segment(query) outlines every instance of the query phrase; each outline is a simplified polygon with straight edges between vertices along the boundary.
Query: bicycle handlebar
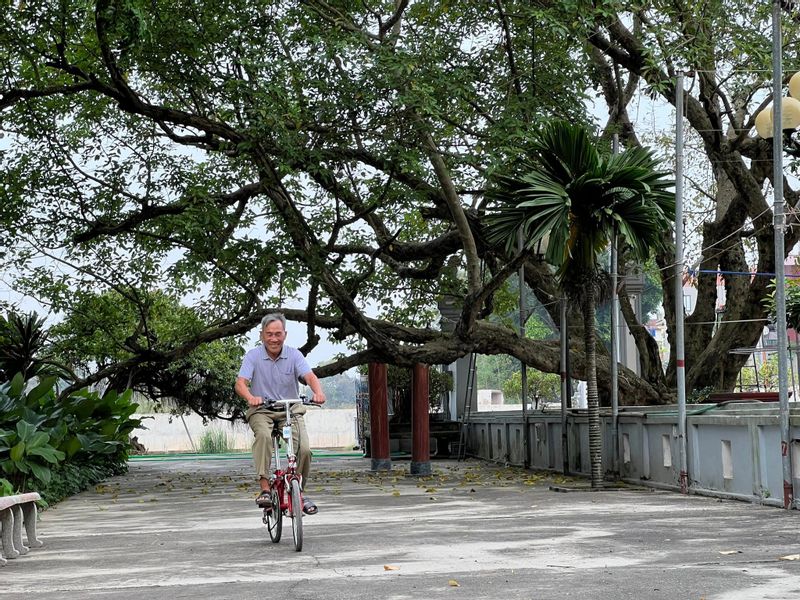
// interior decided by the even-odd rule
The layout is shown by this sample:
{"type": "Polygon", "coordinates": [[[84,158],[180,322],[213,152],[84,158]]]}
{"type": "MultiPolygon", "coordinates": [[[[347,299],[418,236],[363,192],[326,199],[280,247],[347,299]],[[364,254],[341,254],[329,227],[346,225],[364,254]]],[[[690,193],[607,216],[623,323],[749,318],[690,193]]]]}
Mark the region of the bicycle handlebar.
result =
{"type": "Polygon", "coordinates": [[[303,394],[297,398],[291,399],[282,399],[276,400],[266,399],[262,399],[262,405],[269,409],[280,407],[281,409],[290,405],[297,404],[316,406],[317,404],[303,394]]]}

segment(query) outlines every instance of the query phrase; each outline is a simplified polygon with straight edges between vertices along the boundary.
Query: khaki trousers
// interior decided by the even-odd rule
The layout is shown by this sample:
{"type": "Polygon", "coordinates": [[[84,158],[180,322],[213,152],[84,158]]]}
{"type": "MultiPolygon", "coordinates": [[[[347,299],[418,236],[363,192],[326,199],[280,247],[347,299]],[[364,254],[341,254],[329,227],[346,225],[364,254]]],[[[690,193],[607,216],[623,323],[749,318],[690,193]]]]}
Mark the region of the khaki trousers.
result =
{"type": "MultiPolygon", "coordinates": [[[[274,450],[272,438],[273,425],[277,422],[279,427],[283,427],[286,420],[285,413],[269,411],[270,412],[255,412],[248,418],[248,423],[254,434],[254,440],[252,448],[254,462],[258,478],[269,478],[271,460],[274,450]]],[[[297,457],[297,468],[302,477],[304,487],[309,475],[312,455],[303,415],[292,415],[292,436],[295,453],[297,457]]]]}

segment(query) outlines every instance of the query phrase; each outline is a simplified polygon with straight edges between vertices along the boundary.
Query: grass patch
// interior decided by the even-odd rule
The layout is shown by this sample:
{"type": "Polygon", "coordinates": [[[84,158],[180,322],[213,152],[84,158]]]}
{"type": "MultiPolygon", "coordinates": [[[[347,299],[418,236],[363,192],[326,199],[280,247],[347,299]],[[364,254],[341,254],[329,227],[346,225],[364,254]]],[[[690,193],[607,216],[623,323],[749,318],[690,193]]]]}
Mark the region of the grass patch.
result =
{"type": "Polygon", "coordinates": [[[199,452],[205,454],[222,454],[230,452],[231,448],[231,443],[226,432],[218,428],[208,428],[203,434],[199,441],[199,452]]]}

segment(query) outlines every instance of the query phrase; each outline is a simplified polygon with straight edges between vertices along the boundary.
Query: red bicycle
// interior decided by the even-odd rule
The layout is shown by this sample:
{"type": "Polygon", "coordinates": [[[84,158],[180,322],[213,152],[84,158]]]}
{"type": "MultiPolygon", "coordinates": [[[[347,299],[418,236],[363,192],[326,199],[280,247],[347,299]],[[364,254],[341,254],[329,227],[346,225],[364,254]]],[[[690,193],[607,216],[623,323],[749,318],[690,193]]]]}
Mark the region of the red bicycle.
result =
{"type": "Polygon", "coordinates": [[[297,471],[297,458],[293,449],[292,426],[293,415],[289,412],[292,405],[302,403],[308,405],[315,405],[304,396],[296,399],[265,400],[264,404],[271,407],[283,405],[286,411],[286,419],[282,428],[275,427],[272,432],[275,469],[270,477],[270,505],[264,508],[262,520],[267,529],[272,542],[277,543],[281,540],[283,515],[291,519],[294,544],[297,552],[302,551],[303,541],[303,532],[302,523],[303,511],[302,476],[297,471]],[[287,464],[284,470],[281,465],[279,447],[281,438],[287,443],[287,464]]]}

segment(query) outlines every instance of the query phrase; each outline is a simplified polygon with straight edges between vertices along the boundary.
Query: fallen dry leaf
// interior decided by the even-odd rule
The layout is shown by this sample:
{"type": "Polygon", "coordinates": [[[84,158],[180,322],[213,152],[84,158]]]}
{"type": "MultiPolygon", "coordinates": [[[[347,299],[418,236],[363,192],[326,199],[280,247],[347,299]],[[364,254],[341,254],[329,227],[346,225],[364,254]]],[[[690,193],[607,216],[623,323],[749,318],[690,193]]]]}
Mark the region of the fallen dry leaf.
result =
{"type": "Polygon", "coordinates": [[[722,555],[729,555],[741,553],[741,551],[737,550],[727,550],[718,552],[722,555]]]}
{"type": "Polygon", "coordinates": [[[399,568],[401,567],[390,565],[384,565],[384,567],[383,567],[385,571],[393,571],[401,569],[399,568]]]}
{"type": "Polygon", "coordinates": [[[460,585],[456,580],[452,579],[450,579],[448,583],[449,586],[454,587],[460,587],[460,585]]]}
{"type": "Polygon", "coordinates": [[[793,561],[800,560],[800,554],[791,554],[793,555],[789,555],[783,556],[778,559],[783,560],[793,561]]]}

